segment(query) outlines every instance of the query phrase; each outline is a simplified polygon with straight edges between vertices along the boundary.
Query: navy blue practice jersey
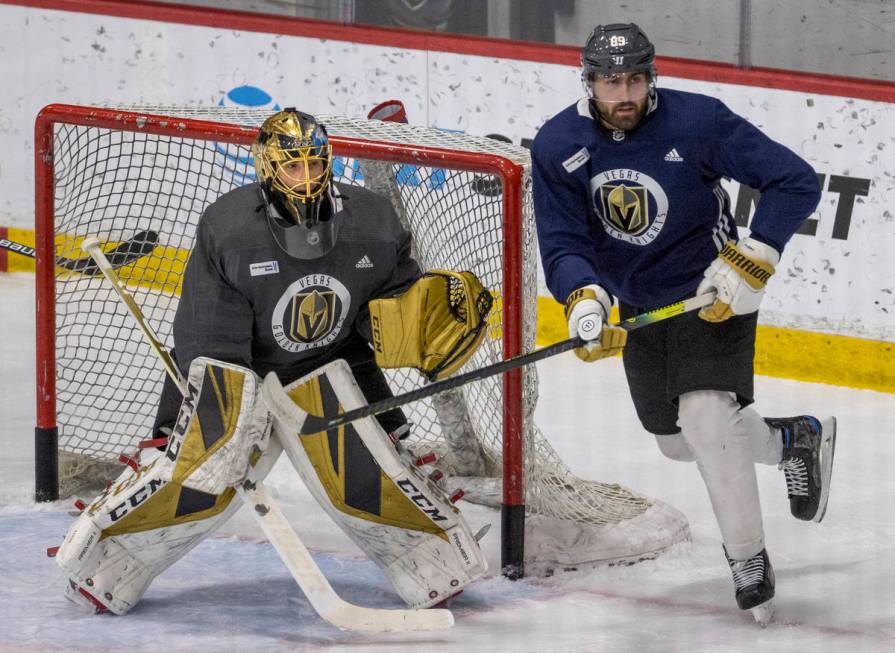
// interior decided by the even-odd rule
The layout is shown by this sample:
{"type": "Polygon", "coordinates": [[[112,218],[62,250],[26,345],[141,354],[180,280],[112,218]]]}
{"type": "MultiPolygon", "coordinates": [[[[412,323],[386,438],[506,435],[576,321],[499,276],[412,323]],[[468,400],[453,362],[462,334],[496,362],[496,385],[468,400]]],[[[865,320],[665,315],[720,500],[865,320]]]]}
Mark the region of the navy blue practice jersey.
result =
{"type": "Polygon", "coordinates": [[[702,95],[660,88],[656,107],[633,131],[615,132],[595,121],[586,98],[555,115],[539,131],[532,146],[534,207],[540,248],[547,284],[554,297],[561,302],[575,289],[595,282],[626,303],[641,308],[656,308],[693,294],[705,271],[728,239],[738,239],[727,195],[719,184],[726,176],[758,190],[761,194],[751,226],[751,236],[781,251],[803,220],[813,212],[821,196],[816,174],[809,164],[729,109],[719,100],[702,95]]]}

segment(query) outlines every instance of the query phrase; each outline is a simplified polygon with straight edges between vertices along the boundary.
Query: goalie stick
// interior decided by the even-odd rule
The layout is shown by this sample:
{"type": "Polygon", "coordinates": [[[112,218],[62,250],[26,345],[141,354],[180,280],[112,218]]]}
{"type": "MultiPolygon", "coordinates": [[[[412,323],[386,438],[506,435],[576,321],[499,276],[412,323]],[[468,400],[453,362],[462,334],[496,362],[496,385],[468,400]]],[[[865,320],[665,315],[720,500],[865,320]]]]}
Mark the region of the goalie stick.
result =
{"type": "MultiPolygon", "coordinates": [[[[397,632],[439,630],[451,627],[454,622],[452,613],[446,609],[384,609],[359,606],[343,600],[334,590],[261,481],[249,478],[235,489],[265,533],[314,609],[324,620],[342,629],[372,632],[397,632]]],[[[87,237],[82,244],[82,249],[89,253],[101,274],[109,281],[148,340],[151,347],[162,363],[166,371],[182,392],[186,395],[186,384],[170,354],[164,347],[133,298],[123,284],[100,247],[100,241],[94,237],[87,237]]]]}
{"type": "MultiPolygon", "coordinates": [[[[157,232],[149,230],[136,233],[133,237],[121,242],[113,249],[105,253],[111,267],[115,269],[125,266],[151,253],[157,245],[159,236],[157,232]]],[[[97,276],[101,274],[100,268],[90,256],[79,258],[69,258],[58,256],[55,261],[56,265],[70,271],[81,273],[88,276],[97,276]]],[[[36,258],[36,252],[34,248],[18,242],[5,239],[0,239],[0,247],[27,257],[36,258]]]]}
{"type": "MultiPolygon", "coordinates": [[[[559,354],[586,345],[580,337],[574,337],[537,350],[501,361],[497,363],[441,380],[397,396],[386,398],[368,405],[348,411],[337,416],[317,416],[309,414],[301,429],[301,434],[310,434],[329,430],[365,417],[376,415],[430,396],[456,388],[471,382],[491,377],[559,354]]],[[[715,300],[715,293],[705,293],[626,319],[615,325],[624,329],[630,331],[707,306],[715,300]]]]}

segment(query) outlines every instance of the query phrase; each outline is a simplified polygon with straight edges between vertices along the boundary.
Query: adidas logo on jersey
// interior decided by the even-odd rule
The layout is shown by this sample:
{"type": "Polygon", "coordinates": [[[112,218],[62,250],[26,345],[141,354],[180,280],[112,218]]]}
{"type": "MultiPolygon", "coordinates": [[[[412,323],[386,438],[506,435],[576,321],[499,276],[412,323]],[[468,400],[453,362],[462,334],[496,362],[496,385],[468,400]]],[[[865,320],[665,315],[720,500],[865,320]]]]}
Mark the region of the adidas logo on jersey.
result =
{"type": "Polygon", "coordinates": [[[676,162],[683,162],[684,159],[680,156],[676,149],[677,148],[673,148],[665,155],[664,159],[665,161],[676,162]]]}
{"type": "Polygon", "coordinates": [[[366,254],[356,263],[355,267],[359,269],[364,268],[373,268],[374,266],[373,262],[369,258],[366,254]]]}

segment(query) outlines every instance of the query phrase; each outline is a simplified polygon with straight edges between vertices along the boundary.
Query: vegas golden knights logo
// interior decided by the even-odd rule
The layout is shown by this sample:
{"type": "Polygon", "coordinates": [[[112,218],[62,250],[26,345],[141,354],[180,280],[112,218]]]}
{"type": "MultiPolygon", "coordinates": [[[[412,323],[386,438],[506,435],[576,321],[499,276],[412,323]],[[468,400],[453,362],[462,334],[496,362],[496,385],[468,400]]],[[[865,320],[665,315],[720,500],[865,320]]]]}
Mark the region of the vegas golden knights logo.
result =
{"type": "Polygon", "coordinates": [[[291,311],[290,337],[299,342],[307,343],[315,341],[325,336],[333,327],[337,297],[335,292],[328,290],[322,291],[315,289],[309,292],[295,294],[292,300],[291,311]]]}
{"type": "Polygon", "coordinates": [[[640,171],[628,168],[616,168],[601,171],[591,177],[590,184],[593,200],[593,208],[604,230],[610,237],[636,246],[647,246],[657,238],[661,232],[668,216],[669,204],[667,196],[661,185],[655,179],[640,171]]]}
{"type": "Polygon", "coordinates": [[[620,231],[628,234],[635,235],[645,230],[649,225],[648,213],[649,209],[648,200],[649,195],[645,187],[639,186],[619,184],[614,186],[601,186],[600,191],[604,216],[609,221],[620,231]]]}
{"type": "Polygon", "coordinates": [[[277,344],[284,350],[295,353],[326,346],[338,339],[351,313],[352,296],[347,287],[335,277],[324,274],[310,274],[295,280],[282,292],[271,317],[271,332],[277,344]]]}

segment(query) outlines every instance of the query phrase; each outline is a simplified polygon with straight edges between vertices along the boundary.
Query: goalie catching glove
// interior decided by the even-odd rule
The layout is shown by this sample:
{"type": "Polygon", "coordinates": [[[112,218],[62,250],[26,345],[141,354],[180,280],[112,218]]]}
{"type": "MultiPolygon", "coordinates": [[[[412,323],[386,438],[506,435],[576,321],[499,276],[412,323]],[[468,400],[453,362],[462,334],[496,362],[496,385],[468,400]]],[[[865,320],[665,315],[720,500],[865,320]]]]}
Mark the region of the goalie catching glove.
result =
{"type": "Polygon", "coordinates": [[[588,363],[617,354],[623,350],[627,339],[627,331],[619,327],[606,324],[612,301],[606,290],[597,285],[592,284],[573,291],[566,300],[565,310],[570,338],[579,337],[588,344],[574,350],[576,356],[588,363]]]}
{"type": "Polygon", "coordinates": [[[396,297],[377,299],[369,301],[373,342],[376,364],[382,368],[414,367],[431,380],[447,377],[459,369],[475,352],[485,335],[486,318],[494,300],[473,272],[458,272],[437,269],[428,272],[402,294],[396,297]]]}
{"type": "Polygon", "coordinates": [[[717,297],[714,303],[702,309],[699,313],[699,317],[710,322],[722,322],[735,315],[743,315],[757,311],[765,292],[765,285],[774,272],[781,255],[770,246],[752,238],[746,238],[737,243],[727,242],[719,254],[704,273],[705,277],[698,287],[697,294],[701,294],[716,290],[717,297]]]}

